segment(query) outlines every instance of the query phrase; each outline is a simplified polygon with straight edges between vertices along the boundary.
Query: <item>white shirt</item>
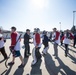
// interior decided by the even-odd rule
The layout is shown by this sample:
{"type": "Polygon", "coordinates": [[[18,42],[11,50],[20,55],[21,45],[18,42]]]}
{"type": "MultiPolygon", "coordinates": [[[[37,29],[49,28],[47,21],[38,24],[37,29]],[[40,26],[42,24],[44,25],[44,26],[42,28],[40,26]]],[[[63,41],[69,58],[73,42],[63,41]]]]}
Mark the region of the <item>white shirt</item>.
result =
{"type": "MultiPolygon", "coordinates": [[[[4,40],[2,38],[0,41],[0,48],[4,47],[4,40]]],[[[3,37],[2,33],[1,35],[0,33],[0,37],[3,37]]]]}
{"type": "Polygon", "coordinates": [[[63,41],[64,44],[70,44],[70,39],[66,38],[66,34],[63,36],[65,37],[63,41]]]}
{"type": "Polygon", "coordinates": [[[21,35],[17,34],[16,42],[18,40],[17,44],[16,45],[15,48],[14,48],[16,51],[19,51],[22,48],[20,47],[20,39],[19,39],[19,36],[21,35]],[[19,40],[18,39],[19,39],[19,40]]]}
{"type": "MultiPolygon", "coordinates": [[[[56,33],[55,31],[52,35],[52,40],[56,38],[56,33]]],[[[60,42],[60,34],[57,41],[56,39],[55,42],[53,42],[59,44],[60,42]]]]}
{"type": "MultiPolygon", "coordinates": [[[[33,40],[35,47],[36,45],[35,34],[34,36],[33,34],[33,40]]],[[[40,47],[41,47],[41,43],[37,46],[40,47]]]]}

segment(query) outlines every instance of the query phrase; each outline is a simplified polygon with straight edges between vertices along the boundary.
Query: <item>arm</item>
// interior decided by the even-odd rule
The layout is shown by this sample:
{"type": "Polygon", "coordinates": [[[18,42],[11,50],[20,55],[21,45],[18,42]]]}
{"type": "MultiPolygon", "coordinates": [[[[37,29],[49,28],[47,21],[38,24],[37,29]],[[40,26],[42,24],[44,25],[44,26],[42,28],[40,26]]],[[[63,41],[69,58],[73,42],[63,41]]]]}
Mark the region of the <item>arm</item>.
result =
{"type": "Polygon", "coordinates": [[[40,42],[40,35],[38,33],[35,35],[36,45],[38,46],[40,42]]]}
{"type": "Polygon", "coordinates": [[[17,34],[16,33],[12,33],[11,36],[11,46],[14,46],[16,43],[17,34]]]}
{"type": "Polygon", "coordinates": [[[57,30],[55,40],[58,40],[60,34],[57,30]]]}
{"type": "Polygon", "coordinates": [[[61,39],[61,41],[63,41],[65,37],[63,36],[61,39]]]}
{"type": "Polygon", "coordinates": [[[70,32],[70,35],[71,39],[74,39],[74,37],[70,32]]]}

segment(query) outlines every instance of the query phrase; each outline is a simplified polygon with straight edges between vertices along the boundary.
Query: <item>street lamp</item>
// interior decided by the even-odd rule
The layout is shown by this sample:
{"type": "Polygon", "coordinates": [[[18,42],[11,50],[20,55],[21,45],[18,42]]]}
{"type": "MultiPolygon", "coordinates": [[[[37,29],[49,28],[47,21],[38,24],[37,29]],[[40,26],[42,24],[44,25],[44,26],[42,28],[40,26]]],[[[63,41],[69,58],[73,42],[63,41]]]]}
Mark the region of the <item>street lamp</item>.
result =
{"type": "Polygon", "coordinates": [[[59,22],[60,26],[60,32],[61,30],[61,22],[59,22]]]}
{"type": "Polygon", "coordinates": [[[76,11],[73,11],[73,27],[74,25],[75,17],[75,13],[76,11]]]}

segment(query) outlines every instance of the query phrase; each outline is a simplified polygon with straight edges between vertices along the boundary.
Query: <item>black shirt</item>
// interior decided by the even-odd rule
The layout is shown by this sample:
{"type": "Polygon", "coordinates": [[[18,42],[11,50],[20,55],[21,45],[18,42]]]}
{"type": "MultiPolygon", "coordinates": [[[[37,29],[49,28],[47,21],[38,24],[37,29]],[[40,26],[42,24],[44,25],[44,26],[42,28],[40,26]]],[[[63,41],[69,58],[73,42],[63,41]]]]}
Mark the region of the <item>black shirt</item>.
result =
{"type": "Polygon", "coordinates": [[[30,42],[29,43],[30,36],[30,34],[29,36],[26,32],[24,35],[24,44],[29,44],[30,42]]]}

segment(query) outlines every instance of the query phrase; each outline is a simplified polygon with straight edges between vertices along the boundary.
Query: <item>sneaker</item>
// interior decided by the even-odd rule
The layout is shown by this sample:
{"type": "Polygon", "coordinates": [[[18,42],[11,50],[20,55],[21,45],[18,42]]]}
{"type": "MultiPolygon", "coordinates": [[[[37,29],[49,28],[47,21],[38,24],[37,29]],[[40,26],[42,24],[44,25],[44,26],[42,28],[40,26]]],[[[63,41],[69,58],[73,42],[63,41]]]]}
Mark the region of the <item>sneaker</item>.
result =
{"type": "Polygon", "coordinates": [[[67,54],[65,54],[65,57],[67,57],[67,54]]]}
{"type": "Polygon", "coordinates": [[[31,55],[31,53],[28,53],[28,55],[31,55]]]}
{"type": "Polygon", "coordinates": [[[75,46],[72,47],[76,48],[75,46]]]}
{"type": "Polygon", "coordinates": [[[18,68],[23,68],[24,66],[22,63],[19,67],[18,65],[18,68]]]}
{"type": "Polygon", "coordinates": [[[9,59],[9,57],[5,58],[4,59],[4,60],[9,59]]]}
{"type": "Polygon", "coordinates": [[[53,56],[56,56],[54,53],[53,56]]]}
{"type": "Polygon", "coordinates": [[[9,59],[9,57],[8,57],[5,59],[9,59]]]}
{"type": "Polygon", "coordinates": [[[33,66],[38,62],[33,60],[32,64],[30,65],[33,66]]]}
{"type": "Polygon", "coordinates": [[[9,65],[14,65],[14,62],[10,62],[10,63],[7,64],[9,65]]]}
{"type": "Polygon", "coordinates": [[[46,53],[42,52],[44,56],[45,54],[46,56],[46,53]]]}
{"type": "Polygon", "coordinates": [[[55,56],[55,59],[58,59],[58,56],[55,56]]]}
{"type": "Polygon", "coordinates": [[[29,56],[28,55],[23,58],[28,58],[29,56]]]}

